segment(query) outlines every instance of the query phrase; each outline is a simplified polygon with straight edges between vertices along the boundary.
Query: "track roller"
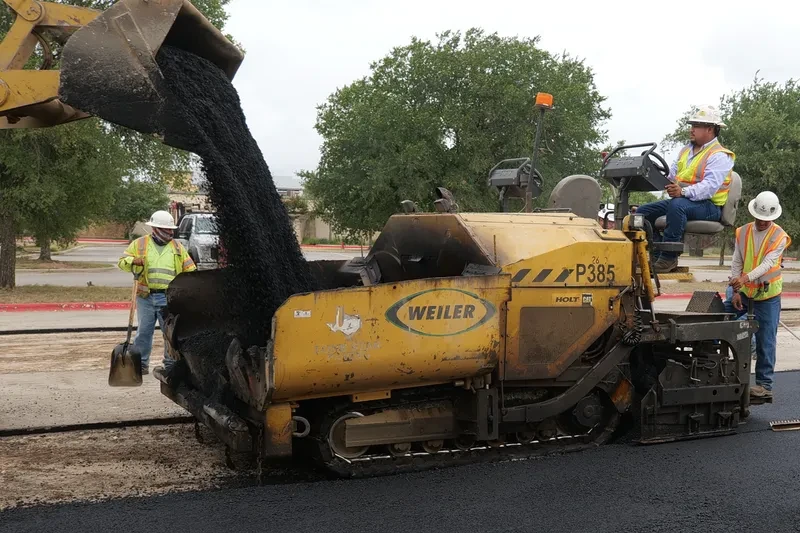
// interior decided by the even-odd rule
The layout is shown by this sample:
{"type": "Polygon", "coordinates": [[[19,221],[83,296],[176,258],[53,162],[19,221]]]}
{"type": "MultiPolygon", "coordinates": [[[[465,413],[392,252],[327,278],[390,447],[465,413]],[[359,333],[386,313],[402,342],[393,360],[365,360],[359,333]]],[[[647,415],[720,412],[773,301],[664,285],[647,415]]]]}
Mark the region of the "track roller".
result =
{"type": "Polygon", "coordinates": [[[370,446],[351,447],[347,447],[345,443],[345,421],[352,418],[363,417],[363,414],[355,412],[350,412],[341,416],[332,424],[327,437],[327,442],[332,452],[336,455],[348,460],[357,458],[365,454],[370,446]]]}

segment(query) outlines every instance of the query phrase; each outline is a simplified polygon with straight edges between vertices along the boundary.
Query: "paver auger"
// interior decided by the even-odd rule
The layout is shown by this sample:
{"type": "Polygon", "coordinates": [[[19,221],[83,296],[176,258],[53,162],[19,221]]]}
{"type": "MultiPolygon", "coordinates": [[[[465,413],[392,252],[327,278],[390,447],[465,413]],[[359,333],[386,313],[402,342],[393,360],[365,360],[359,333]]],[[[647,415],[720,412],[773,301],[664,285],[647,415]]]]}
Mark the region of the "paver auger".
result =
{"type": "MultiPolygon", "coordinates": [[[[404,201],[405,214],[392,215],[364,260],[311,262],[323,290],[289,297],[273,316],[271,336],[260,346],[244,347],[238,339],[236,318],[220,316],[224,270],[179,275],[168,291],[168,313],[165,337],[173,357],[182,358],[189,372],[181,379],[162,381],[162,392],[191,412],[233,450],[256,452],[263,458],[310,456],[338,476],[369,475],[473,461],[486,457],[523,456],[598,445],[635,422],[638,441],[646,443],[731,434],[749,413],[750,336],[757,326],[754,320],[736,321],[708,306],[700,312],[658,313],[653,310],[656,288],[650,273],[649,248],[676,244],[648,242],[649,228],[642,216],[626,216],[620,230],[603,230],[594,218],[598,203],[590,199],[588,209],[558,207],[533,213],[459,213],[449,192],[441,189],[435,213],[423,213],[412,203],[404,201]],[[223,331],[229,340],[222,375],[209,379],[205,353],[195,352],[186,340],[198,332],[223,331]]],[[[617,157],[606,160],[601,175],[615,186],[623,179],[640,181],[640,189],[663,190],[666,168],[651,150],[639,157],[617,157]]],[[[565,198],[588,197],[582,189],[597,182],[589,176],[572,176],[560,182],[557,192],[565,198]]],[[[525,183],[530,161],[511,169],[493,168],[490,183],[525,183]]]]}

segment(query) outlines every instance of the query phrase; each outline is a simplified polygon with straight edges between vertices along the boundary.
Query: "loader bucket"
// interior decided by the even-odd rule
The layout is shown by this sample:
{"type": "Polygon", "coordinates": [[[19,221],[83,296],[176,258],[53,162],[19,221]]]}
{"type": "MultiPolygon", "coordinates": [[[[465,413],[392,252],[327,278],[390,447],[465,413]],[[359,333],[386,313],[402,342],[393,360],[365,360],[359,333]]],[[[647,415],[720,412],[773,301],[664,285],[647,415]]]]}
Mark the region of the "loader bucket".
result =
{"type": "Polygon", "coordinates": [[[243,54],[187,0],[120,0],[70,37],[63,49],[59,95],[63,102],[75,108],[114,123],[145,133],[163,134],[159,125],[167,97],[163,76],[156,62],[156,55],[162,46],[170,46],[183,49],[204,58],[218,66],[229,79],[233,78],[243,59],[243,54]]]}

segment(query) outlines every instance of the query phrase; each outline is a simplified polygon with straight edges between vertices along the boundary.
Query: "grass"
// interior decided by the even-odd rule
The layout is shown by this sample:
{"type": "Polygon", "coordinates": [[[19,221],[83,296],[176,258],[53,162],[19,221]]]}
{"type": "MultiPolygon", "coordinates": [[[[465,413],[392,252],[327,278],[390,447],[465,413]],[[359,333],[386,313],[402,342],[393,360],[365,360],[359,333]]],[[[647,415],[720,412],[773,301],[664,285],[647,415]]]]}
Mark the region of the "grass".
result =
{"type": "MultiPolygon", "coordinates": [[[[78,243],[74,243],[67,245],[63,246],[55,243],[51,243],[50,247],[51,253],[61,253],[78,247],[78,243]]],[[[41,249],[40,247],[32,244],[26,244],[21,246],[17,244],[17,250],[27,253],[39,253],[41,249]]]]}
{"type": "Polygon", "coordinates": [[[0,302],[5,304],[63,302],[107,302],[128,301],[131,296],[132,288],[95,286],[89,287],[69,287],[50,285],[24,285],[11,290],[0,288],[0,302]]]}
{"type": "Polygon", "coordinates": [[[73,269],[86,269],[111,268],[115,265],[109,263],[91,262],[48,261],[40,261],[37,259],[32,259],[25,257],[17,257],[16,262],[16,268],[21,270],[40,269],[54,270],[73,269]]]}

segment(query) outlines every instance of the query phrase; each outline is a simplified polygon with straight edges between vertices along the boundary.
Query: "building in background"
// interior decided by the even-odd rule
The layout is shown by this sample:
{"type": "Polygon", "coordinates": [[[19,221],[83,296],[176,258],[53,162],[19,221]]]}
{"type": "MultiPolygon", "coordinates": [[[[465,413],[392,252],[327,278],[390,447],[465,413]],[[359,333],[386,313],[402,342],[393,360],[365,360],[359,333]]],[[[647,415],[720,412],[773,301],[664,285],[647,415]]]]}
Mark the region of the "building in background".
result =
{"type": "MultiPolygon", "coordinates": [[[[294,176],[274,176],[273,179],[278,193],[287,206],[297,238],[299,243],[339,242],[339,238],[332,231],[329,225],[311,214],[314,205],[303,197],[303,185],[299,178],[294,176]]],[[[184,174],[181,178],[173,180],[173,185],[168,192],[170,202],[168,209],[178,223],[186,213],[213,213],[214,209],[210,202],[207,188],[200,174],[196,172],[184,174]]],[[[94,225],[81,232],[80,238],[124,239],[124,229],[122,225],[115,224],[94,225]]],[[[132,233],[135,237],[149,232],[144,220],[135,226],[132,233]]]]}

